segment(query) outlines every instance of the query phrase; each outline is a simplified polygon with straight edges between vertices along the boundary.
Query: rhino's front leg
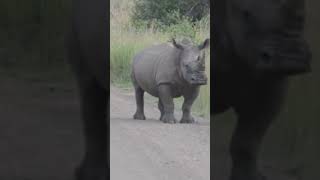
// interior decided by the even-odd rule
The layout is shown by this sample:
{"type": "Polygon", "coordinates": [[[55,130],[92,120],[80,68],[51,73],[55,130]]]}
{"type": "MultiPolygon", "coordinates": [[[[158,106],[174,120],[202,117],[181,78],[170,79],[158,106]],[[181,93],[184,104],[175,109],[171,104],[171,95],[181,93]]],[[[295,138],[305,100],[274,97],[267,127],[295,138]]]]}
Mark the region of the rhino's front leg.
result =
{"type": "Polygon", "coordinates": [[[162,103],[159,97],[158,103],[158,107],[160,112],[160,116],[159,120],[162,120],[162,118],[164,114],[164,108],[162,103]]]}
{"type": "Polygon", "coordinates": [[[235,109],[238,115],[238,122],[233,135],[231,145],[230,147],[233,165],[232,170],[231,180],[267,180],[258,170],[258,155],[263,138],[271,124],[280,111],[283,103],[285,93],[287,88],[286,81],[279,80],[278,84],[266,84],[260,88],[261,92],[256,93],[256,95],[249,98],[238,105],[235,109]]]}
{"type": "Polygon", "coordinates": [[[233,161],[231,180],[267,180],[259,171],[257,162],[259,150],[262,140],[262,139],[266,132],[272,119],[268,118],[263,118],[263,119],[248,115],[240,115],[239,120],[232,138],[231,149],[232,163],[233,161]]]}
{"type": "Polygon", "coordinates": [[[80,91],[81,115],[83,123],[85,154],[83,160],[76,170],[75,175],[77,180],[104,180],[109,179],[109,156],[108,149],[109,144],[108,131],[109,129],[107,121],[107,117],[109,114],[109,98],[107,90],[89,73],[82,63],[84,60],[79,53],[79,45],[74,33],[70,33],[66,42],[68,50],[69,61],[72,66],[75,73],[80,91]]]}
{"type": "Polygon", "coordinates": [[[103,88],[94,80],[85,80],[80,83],[82,117],[84,125],[85,145],[85,156],[83,159],[82,163],[79,167],[76,172],[76,176],[77,180],[104,180],[108,179],[108,170],[107,168],[109,160],[108,151],[108,145],[109,145],[107,136],[108,134],[108,125],[106,120],[107,114],[106,110],[109,109],[107,102],[109,100],[107,95],[107,91],[103,88]]]}
{"type": "Polygon", "coordinates": [[[171,92],[171,88],[170,84],[162,84],[158,86],[159,97],[161,102],[162,102],[163,106],[163,115],[161,121],[163,121],[165,123],[175,123],[177,122],[174,116],[174,105],[173,98],[171,92]]]}
{"type": "Polygon", "coordinates": [[[192,105],[197,97],[198,97],[199,93],[199,87],[194,88],[196,89],[189,89],[184,95],[184,102],[182,107],[183,115],[181,120],[180,123],[194,123],[195,121],[191,114],[191,109],[192,105]]]}

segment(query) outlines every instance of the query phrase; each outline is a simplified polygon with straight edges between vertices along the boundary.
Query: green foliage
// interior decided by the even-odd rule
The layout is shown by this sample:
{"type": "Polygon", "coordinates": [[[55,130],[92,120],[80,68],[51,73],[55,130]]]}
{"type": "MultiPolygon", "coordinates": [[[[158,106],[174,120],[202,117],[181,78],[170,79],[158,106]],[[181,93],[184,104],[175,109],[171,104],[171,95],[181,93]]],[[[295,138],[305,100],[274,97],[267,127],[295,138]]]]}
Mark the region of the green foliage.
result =
{"type": "Polygon", "coordinates": [[[182,21],[186,15],[193,20],[192,21],[200,19],[209,13],[209,7],[203,4],[201,0],[160,0],[162,1],[154,0],[137,0],[133,10],[132,22],[136,27],[140,26],[142,22],[146,22],[150,28],[151,25],[162,26],[169,26],[174,24],[178,24],[182,21]]]}
{"type": "MultiPolygon", "coordinates": [[[[196,29],[193,22],[191,22],[190,18],[186,17],[177,17],[180,18],[180,22],[166,27],[163,27],[163,30],[168,33],[171,37],[176,37],[174,38],[181,37],[188,37],[192,39],[194,39],[196,34],[196,29]]],[[[176,17],[174,13],[172,19],[173,19],[176,17]]]]}
{"type": "Polygon", "coordinates": [[[129,42],[128,42],[124,44],[120,43],[114,44],[111,48],[110,61],[111,59],[110,65],[111,73],[110,73],[112,82],[117,82],[126,83],[130,82],[130,79],[131,65],[130,61],[139,48],[134,44],[129,42]]]}

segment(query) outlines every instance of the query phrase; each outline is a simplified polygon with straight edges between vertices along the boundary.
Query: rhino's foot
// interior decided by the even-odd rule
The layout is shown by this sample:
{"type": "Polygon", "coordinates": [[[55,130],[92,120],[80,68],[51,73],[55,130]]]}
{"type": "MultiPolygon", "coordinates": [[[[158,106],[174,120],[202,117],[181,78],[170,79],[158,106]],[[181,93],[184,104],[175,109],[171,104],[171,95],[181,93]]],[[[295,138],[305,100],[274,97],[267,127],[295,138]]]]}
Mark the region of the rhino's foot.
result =
{"type": "Polygon", "coordinates": [[[75,174],[75,180],[105,180],[109,179],[108,176],[107,167],[101,168],[86,168],[80,167],[76,169],[75,174]]]}
{"type": "Polygon", "coordinates": [[[136,112],[133,117],[134,119],[139,120],[145,120],[146,118],[144,114],[142,113],[136,112]]]}
{"type": "Polygon", "coordinates": [[[260,173],[256,173],[255,175],[242,175],[244,174],[240,175],[234,175],[229,179],[232,180],[267,180],[266,176],[265,176],[260,173]]]}
{"type": "Polygon", "coordinates": [[[162,122],[172,124],[176,123],[177,121],[173,115],[164,114],[161,119],[162,122]]]}
{"type": "Polygon", "coordinates": [[[186,123],[190,124],[191,123],[195,123],[195,120],[191,115],[187,117],[183,117],[180,122],[181,123],[186,123]]]}

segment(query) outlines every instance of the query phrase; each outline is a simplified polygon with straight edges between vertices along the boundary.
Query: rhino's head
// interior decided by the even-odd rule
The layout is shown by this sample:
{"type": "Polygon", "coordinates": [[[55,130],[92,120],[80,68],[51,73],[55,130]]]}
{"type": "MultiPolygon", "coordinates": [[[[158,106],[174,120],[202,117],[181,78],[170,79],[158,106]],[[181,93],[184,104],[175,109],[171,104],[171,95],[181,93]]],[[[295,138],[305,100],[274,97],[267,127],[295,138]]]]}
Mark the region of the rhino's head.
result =
{"type": "Polygon", "coordinates": [[[205,53],[204,49],[206,49],[209,45],[209,39],[207,39],[201,44],[197,46],[192,44],[191,42],[185,39],[180,43],[177,43],[173,38],[172,42],[175,48],[177,48],[180,52],[180,54],[176,64],[178,70],[183,79],[188,83],[192,85],[203,85],[207,84],[207,77],[205,73],[205,53]]]}
{"type": "Polygon", "coordinates": [[[308,47],[303,37],[304,31],[304,19],[305,13],[304,0],[265,0],[261,1],[253,0],[217,0],[220,1],[225,1],[225,22],[226,30],[229,35],[231,43],[238,57],[243,60],[256,71],[260,72],[264,72],[284,74],[296,74],[310,71],[310,63],[311,55],[308,47]]]}

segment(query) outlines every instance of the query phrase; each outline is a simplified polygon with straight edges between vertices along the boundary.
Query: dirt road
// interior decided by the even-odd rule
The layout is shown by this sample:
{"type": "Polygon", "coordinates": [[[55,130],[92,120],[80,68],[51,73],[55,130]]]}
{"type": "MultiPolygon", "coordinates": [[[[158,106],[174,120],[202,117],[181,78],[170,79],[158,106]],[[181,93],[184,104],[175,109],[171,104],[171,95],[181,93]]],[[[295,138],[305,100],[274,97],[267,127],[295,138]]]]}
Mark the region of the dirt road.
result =
{"type": "MultiPolygon", "coordinates": [[[[38,75],[29,79],[25,74],[14,76],[9,76],[5,74],[0,77],[0,113],[1,117],[0,126],[0,180],[73,180],[73,169],[81,160],[83,148],[82,126],[79,115],[79,104],[74,83],[69,80],[62,82],[58,80],[52,81],[38,75]]],[[[146,114],[148,121],[136,121],[131,118],[135,108],[133,95],[120,90],[111,88],[111,180],[176,180],[180,179],[189,180],[209,180],[209,165],[210,161],[209,148],[209,120],[199,120],[198,124],[189,125],[183,124],[170,125],[161,123],[158,119],[159,113],[155,107],[156,103],[150,103],[151,99],[147,97],[146,114]]]]}
{"type": "MultiPolygon", "coordinates": [[[[184,125],[186,124],[164,124],[159,121],[159,112],[156,106],[157,100],[145,94],[147,103],[145,108],[147,120],[133,120],[132,116],[135,111],[135,106],[134,95],[132,91],[125,91],[115,88],[111,88],[111,155],[111,180],[129,179],[134,180],[177,180],[181,179],[194,180],[210,180],[210,132],[214,137],[211,141],[213,149],[211,149],[212,163],[211,179],[216,180],[228,180],[231,166],[228,146],[234,126],[234,117],[223,118],[220,116],[211,123],[214,123],[210,131],[210,121],[203,119],[199,119],[199,124],[184,125]]],[[[299,178],[293,174],[280,170],[290,167],[287,156],[279,154],[279,149],[273,150],[274,146],[269,147],[276,142],[267,138],[267,147],[266,152],[262,154],[261,168],[270,180],[298,180],[299,178]],[[274,151],[274,154],[270,153],[274,151]]],[[[178,107],[176,115],[180,112],[178,107]]]]}
{"type": "MultiPolygon", "coordinates": [[[[82,127],[79,115],[79,104],[73,81],[50,80],[37,75],[37,78],[27,78],[25,74],[18,77],[8,77],[0,73],[0,116],[0,180],[73,180],[73,168],[80,162],[82,155],[82,127]]],[[[131,119],[135,109],[135,102],[132,92],[111,88],[111,180],[209,180],[210,158],[209,147],[210,143],[209,133],[213,135],[211,154],[212,158],[212,179],[217,180],[227,180],[230,168],[230,158],[228,152],[228,145],[235,120],[224,120],[233,118],[220,118],[214,119],[212,129],[209,128],[210,124],[208,120],[200,119],[198,124],[189,125],[185,124],[163,124],[158,120],[159,114],[154,100],[147,96],[146,109],[147,120],[141,121],[131,119]]],[[[278,170],[296,166],[290,161],[285,144],[287,138],[277,138],[281,141],[276,141],[272,138],[266,138],[268,146],[262,156],[262,167],[270,180],[299,180],[298,171],[286,172],[278,170]]]]}
{"type": "Polygon", "coordinates": [[[73,180],[73,169],[80,160],[82,153],[82,144],[81,123],[79,115],[78,102],[72,83],[68,82],[65,84],[38,79],[25,79],[24,73],[19,77],[7,77],[1,74],[0,83],[0,156],[0,180],[73,180]]]}
{"type": "Polygon", "coordinates": [[[164,124],[158,120],[159,116],[155,101],[149,97],[146,97],[147,101],[145,106],[145,113],[148,120],[133,120],[132,116],[135,110],[135,103],[132,91],[128,92],[119,90],[115,88],[111,88],[111,120],[110,124],[111,134],[111,143],[110,141],[111,150],[110,154],[111,158],[111,180],[118,180],[126,179],[135,180],[177,180],[181,179],[186,180],[210,180],[210,125],[208,120],[200,119],[197,124],[164,124]]]}

